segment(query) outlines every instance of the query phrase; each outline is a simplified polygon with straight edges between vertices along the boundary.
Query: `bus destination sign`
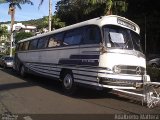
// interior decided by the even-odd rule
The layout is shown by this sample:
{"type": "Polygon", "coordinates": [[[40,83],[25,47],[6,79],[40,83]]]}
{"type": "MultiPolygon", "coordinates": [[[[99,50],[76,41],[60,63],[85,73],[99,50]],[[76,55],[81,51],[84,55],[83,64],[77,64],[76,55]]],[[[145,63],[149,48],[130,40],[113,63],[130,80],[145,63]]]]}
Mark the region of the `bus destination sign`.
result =
{"type": "Polygon", "coordinates": [[[117,23],[121,25],[125,26],[132,29],[136,31],[136,27],[132,24],[128,22],[123,20],[124,19],[117,18],[117,23]]]}

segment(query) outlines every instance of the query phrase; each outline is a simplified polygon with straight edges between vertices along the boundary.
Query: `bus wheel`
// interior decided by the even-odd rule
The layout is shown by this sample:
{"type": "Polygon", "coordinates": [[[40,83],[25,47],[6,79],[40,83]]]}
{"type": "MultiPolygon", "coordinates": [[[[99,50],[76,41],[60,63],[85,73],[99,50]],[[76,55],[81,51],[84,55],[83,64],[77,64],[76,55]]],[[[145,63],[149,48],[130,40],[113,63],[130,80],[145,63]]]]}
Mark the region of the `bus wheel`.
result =
{"type": "Polygon", "coordinates": [[[65,93],[65,94],[69,95],[73,95],[76,91],[76,86],[75,85],[73,76],[71,72],[67,72],[63,75],[62,82],[62,86],[65,93]]]}
{"type": "Polygon", "coordinates": [[[20,69],[20,74],[22,77],[26,77],[26,74],[24,65],[22,65],[20,69]]]}
{"type": "Polygon", "coordinates": [[[3,64],[3,68],[6,69],[7,68],[6,64],[3,64]]]}

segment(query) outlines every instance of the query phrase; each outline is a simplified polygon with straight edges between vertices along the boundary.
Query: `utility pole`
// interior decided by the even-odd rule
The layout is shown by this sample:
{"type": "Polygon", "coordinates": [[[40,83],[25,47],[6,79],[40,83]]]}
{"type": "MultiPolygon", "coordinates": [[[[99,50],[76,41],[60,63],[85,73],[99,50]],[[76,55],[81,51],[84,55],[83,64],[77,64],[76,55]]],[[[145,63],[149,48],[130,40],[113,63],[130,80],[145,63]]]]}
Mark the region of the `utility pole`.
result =
{"type": "Polygon", "coordinates": [[[13,29],[14,21],[15,7],[14,6],[10,6],[9,11],[9,12],[11,16],[11,30],[10,43],[10,58],[12,55],[12,49],[13,35],[13,29]]]}
{"type": "Polygon", "coordinates": [[[52,19],[52,0],[49,0],[49,33],[51,31],[51,27],[52,19]]]}
{"type": "Polygon", "coordinates": [[[145,56],[147,53],[147,39],[146,41],[147,37],[147,33],[146,24],[147,26],[146,21],[147,23],[146,18],[146,14],[145,17],[145,56]]]}

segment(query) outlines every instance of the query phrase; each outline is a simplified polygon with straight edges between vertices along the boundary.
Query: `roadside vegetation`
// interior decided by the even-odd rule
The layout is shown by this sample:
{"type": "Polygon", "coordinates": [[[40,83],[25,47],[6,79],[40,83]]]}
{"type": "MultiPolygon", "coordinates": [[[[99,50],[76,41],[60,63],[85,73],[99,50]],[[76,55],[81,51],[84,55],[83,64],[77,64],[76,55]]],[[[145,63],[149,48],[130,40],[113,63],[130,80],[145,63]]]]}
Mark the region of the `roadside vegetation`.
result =
{"type": "Polygon", "coordinates": [[[147,66],[147,74],[150,75],[151,81],[154,82],[160,82],[160,68],[156,68],[149,66],[147,66]]]}
{"type": "Polygon", "coordinates": [[[33,33],[29,32],[18,32],[20,33],[16,33],[15,38],[15,44],[19,41],[23,39],[25,39],[33,36],[33,33]]]}
{"type": "Polygon", "coordinates": [[[9,33],[8,34],[7,27],[5,26],[0,26],[0,37],[3,36],[4,36],[8,37],[9,33]]]}

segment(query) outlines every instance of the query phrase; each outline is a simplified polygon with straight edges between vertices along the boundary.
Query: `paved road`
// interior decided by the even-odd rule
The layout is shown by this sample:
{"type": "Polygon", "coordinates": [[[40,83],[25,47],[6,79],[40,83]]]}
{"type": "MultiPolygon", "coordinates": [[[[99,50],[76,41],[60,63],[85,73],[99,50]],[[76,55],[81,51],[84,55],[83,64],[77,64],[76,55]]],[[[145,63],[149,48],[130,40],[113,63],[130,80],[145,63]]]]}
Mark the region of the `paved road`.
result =
{"type": "Polygon", "coordinates": [[[160,108],[158,108],[150,109],[144,106],[141,106],[141,103],[139,102],[134,101],[118,97],[118,96],[109,93],[96,91],[88,89],[84,89],[80,88],[77,93],[76,95],[70,97],[63,94],[61,88],[61,84],[58,82],[53,81],[55,80],[39,77],[33,76],[31,75],[24,79],[20,77],[14,72],[10,69],[4,70],[0,67],[0,113],[9,112],[13,114],[49,114],[118,114],[122,113],[143,114],[160,114],[160,108]]]}

